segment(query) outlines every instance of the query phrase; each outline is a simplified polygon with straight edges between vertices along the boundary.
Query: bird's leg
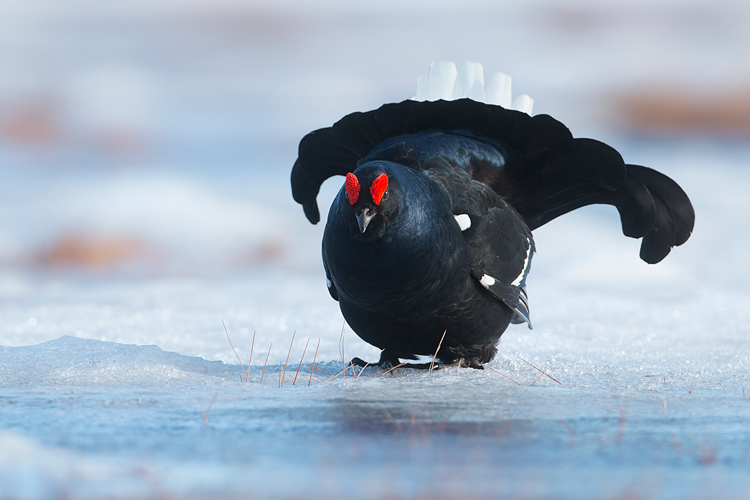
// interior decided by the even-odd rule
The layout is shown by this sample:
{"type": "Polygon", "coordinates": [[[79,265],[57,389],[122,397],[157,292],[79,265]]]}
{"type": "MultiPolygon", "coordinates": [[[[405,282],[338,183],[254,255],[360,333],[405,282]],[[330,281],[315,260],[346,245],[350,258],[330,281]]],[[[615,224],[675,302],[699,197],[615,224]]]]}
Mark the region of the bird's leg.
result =
{"type": "Polygon", "coordinates": [[[424,369],[430,369],[431,365],[435,369],[439,369],[441,365],[436,362],[434,363],[402,363],[398,357],[386,354],[383,350],[377,363],[368,363],[360,358],[356,357],[351,360],[352,364],[362,367],[369,366],[377,366],[385,370],[392,369],[396,367],[401,368],[424,369]]]}
{"type": "MultiPolygon", "coordinates": [[[[461,358],[451,363],[444,363],[440,366],[448,367],[467,368],[482,370],[484,369],[483,364],[476,358],[461,358]]],[[[435,369],[438,369],[438,365],[436,363],[435,369]]]]}
{"type": "Polygon", "coordinates": [[[484,368],[483,364],[476,358],[464,358],[459,361],[461,367],[473,368],[474,369],[483,370],[484,368]]]}
{"type": "Polygon", "coordinates": [[[393,367],[403,368],[433,370],[437,370],[448,367],[472,368],[482,370],[484,367],[477,357],[471,358],[461,358],[451,363],[446,363],[437,361],[429,363],[403,363],[396,357],[388,355],[382,352],[378,363],[368,363],[358,357],[352,358],[351,363],[356,366],[362,367],[371,366],[377,366],[385,370],[395,368],[393,367]]]}
{"type": "Polygon", "coordinates": [[[398,358],[387,354],[382,350],[379,361],[376,363],[369,363],[365,361],[358,357],[354,357],[351,361],[351,363],[357,366],[363,367],[368,366],[378,366],[385,369],[391,368],[399,364],[400,362],[398,358]]]}

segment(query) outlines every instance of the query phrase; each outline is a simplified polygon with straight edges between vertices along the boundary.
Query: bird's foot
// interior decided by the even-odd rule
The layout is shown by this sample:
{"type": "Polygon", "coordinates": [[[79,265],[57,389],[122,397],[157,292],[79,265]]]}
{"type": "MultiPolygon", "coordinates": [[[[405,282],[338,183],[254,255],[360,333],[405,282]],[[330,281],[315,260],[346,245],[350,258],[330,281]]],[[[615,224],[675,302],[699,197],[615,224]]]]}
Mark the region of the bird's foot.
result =
{"type": "Polygon", "coordinates": [[[355,366],[363,367],[369,366],[370,363],[365,362],[365,361],[358,357],[355,357],[351,359],[351,364],[355,366]]]}
{"type": "Polygon", "coordinates": [[[480,370],[484,370],[484,365],[476,358],[461,358],[454,362],[447,364],[442,365],[448,367],[467,368],[471,368],[480,370]]]}
{"type": "Polygon", "coordinates": [[[386,352],[382,352],[379,359],[378,363],[366,362],[362,359],[358,357],[352,358],[351,362],[353,365],[358,366],[363,368],[367,366],[378,366],[382,368],[387,369],[391,368],[400,364],[399,358],[384,354],[386,352]]]}
{"type": "Polygon", "coordinates": [[[484,369],[483,364],[476,358],[461,358],[456,361],[449,363],[440,362],[436,360],[432,362],[420,363],[415,363],[401,362],[399,358],[386,355],[382,353],[377,363],[367,362],[358,357],[352,358],[351,364],[358,367],[377,366],[384,370],[391,370],[397,368],[405,368],[423,370],[437,370],[450,367],[465,368],[471,368],[480,370],[484,369]]]}
{"type": "Polygon", "coordinates": [[[427,363],[413,363],[401,362],[399,358],[382,353],[378,362],[376,363],[366,362],[358,357],[352,358],[351,362],[352,364],[363,368],[367,366],[377,366],[384,370],[391,370],[397,368],[426,369],[439,369],[441,365],[437,362],[427,363]]]}

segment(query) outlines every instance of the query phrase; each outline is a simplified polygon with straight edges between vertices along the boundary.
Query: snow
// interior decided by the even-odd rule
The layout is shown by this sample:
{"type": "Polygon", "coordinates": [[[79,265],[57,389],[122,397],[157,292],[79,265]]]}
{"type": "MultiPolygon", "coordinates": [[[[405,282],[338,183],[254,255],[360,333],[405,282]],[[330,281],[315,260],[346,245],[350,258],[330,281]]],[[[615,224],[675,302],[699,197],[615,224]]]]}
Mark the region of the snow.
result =
{"type": "MultiPolygon", "coordinates": [[[[627,143],[648,164],[658,166],[679,180],[692,197],[699,217],[694,236],[655,267],[637,260],[637,242],[622,237],[614,210],[590,209],[562,218],[535,232],[538,254],[527,283],[536,330],[510,327],[489,370],[397,371],[383,375],[374,367],[329,380],[310,366],[313,361],[330,378],[341,371],[341,315],[327,293],[319,262],[293,267],[281,263],[211,276],[95,276],[8,270],[0,281],[3,321],[0,330],[0,484],[5,498],[44,498],[67,495],[78,498],[229,497],[276,498],[351,495],[361,498],[459,496],[526,498],[711,498],[743,498],[750,484],[746,471],[750,455],[750,369],[749,330],[745,218],[750,177],[743,166],[750,157],[750,147],[734,143],[706,146],[678,142],[657,144],[627,143]],[[222,326],[222,319],[244,365],[239,365],[222,326]],[[244,377],[252,345],[253,356],[247,383],[244,377]]],[[[344,333],[345,358],[377,359],[377,350],[360,342],[347,327],[344,333]]],[[[307,250],[318,255],[319,234],[308,241],[307,250]]]]}
{"type": "MultiPolygon", "coordinates": [[[[192,2],[135,2],[105,8],[82,0],[64,8],[43,0],[5,8],[0,25],[4,69],[0,87],[0,499],[97,498],[647,498],[670,499],[746,498],[750,487],[750,313],[749,262],[750,148],[746,141],[712,135],[646,137],[616,128],[602,111],[614,93],[655,82],[687,82],[704,90],[746,81],[747,5],[731,2],[596,2],[501,7],[479,1],[460,7],[439,3],[356,5],[340,1],[318,6],[225,0],[210,7],[192,2]],[[629,162],[651,166],[674,178],[690,195],[698,216],[691,240],[653,267],[638,260],[639,242],[623,237],[615,209],[591,206],[535,230],[536,254],[526,283],[535,330],[513,325],[504,335],[489,370],[382,371],[372,367],[342,374],[342,359],[378,360],[378,350],[355,338],[327,291],[320,258],[321,224],[312,227],[291,197],[288,181],[300,137],[349,113],[409,97],[415,80],[432,60],[481,61],[488,70],[503,70],[536,99],[536,111],[558,117],[578,136],[597,137],[615,146],[629,162]]],[[[324,211],[344,180],[339,177],[323,185],[319,204],[324,211]]]]}

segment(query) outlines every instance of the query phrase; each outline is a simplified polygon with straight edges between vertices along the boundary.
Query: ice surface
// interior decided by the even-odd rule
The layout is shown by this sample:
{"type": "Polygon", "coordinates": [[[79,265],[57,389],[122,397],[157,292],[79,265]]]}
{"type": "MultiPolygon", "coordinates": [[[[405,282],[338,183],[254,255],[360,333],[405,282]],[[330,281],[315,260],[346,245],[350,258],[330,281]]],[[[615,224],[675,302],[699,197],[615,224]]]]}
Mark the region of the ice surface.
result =
{"type": "MultiPolygon", "coordinates": [[[[750,487],[747,471],[750,455],[749,304],[746,221],[750,175],[743,167],[750,158],[750,149],[740,144],[650,143],[624,141],[622,147],[640,162],[657,166],[679,180],[692,197],[699,217],[693,238],[656,267],[637,260],[638,243],[622,236],[614,209],[588,209],[552,222],[535,233],[538,251],[528,284],[534,331],[514,326],[504,335],[491,371],[442,369],[432,373],[400,371],[383,375],[376,368],[341,376],[341,315],[325,290],[319,261],[293,269],[281,264],[231,275],[149,278],[48,277],[10,272],[0,280],[3,314],[0,355],[0,479],[5,497],[145,498],[163,496],[276,498],[351,495],[359,498],[461,496],[528,498],[743,498],[750,487]],[[227,340],[222,319],[244,364],[241,368],[227,340]],[[249,380],[244,379],[252,346],[249,380]]],[[[347,327],[344,338],[345,357],[377,358],[377,350],[357,340],[347,327]]],[[[316,253],[320,235],[314,234],[306,245],[316,253]]]]}
{"type": "MultiPolygon", "coordinates": [[[[750,305],[749,278],[750,147],[744,141],[716,138],[637,138],[607,128],[600,110],[614,92],[656,82],[692,82],[702,90],[747,80],[748,5],[732,2],[545,2],[546,7],[489,3],[377,3],[148,2],[100,5],[87,0],[64,6],[39,0],[4,7],[0,20],[3,71],[0,77],[0,499],[95,498],[585,498],[742,499],[750,492],[750,305]],[[310,226],[289,193],[289,173],[300,137],[356,111],[407,98],[413,81],[430,60],[482,61],[488,70],[502,69],[538,99],[536,112],[553,114],[579,136],[597,137],[614,145],[629,162],[655,167],[677,180],[693,199],[698,219],[693,237],[656,267],[638,260],[638,242],[623,237],[614,208],[584,208],[535,231],[537,254],[527,281],[534,331],[518,325],[506,331],[491,370],[379,371],[342,375],[342,358],[377,359],[378,352],[344,327],[342,316],[326,290],[320,259],[321,225],[310,226]],[[144,253],[139,260],[91,267],[98,242],[136,241],[144,253]],[[72,234],[92,250],[67,256],[59,243],[72,234]],[[223,320],[242,364],[229,345],[223,320]]],[[[341,178],[324,184],[320,204],[323,211],[340,187],[341,178]]]]}

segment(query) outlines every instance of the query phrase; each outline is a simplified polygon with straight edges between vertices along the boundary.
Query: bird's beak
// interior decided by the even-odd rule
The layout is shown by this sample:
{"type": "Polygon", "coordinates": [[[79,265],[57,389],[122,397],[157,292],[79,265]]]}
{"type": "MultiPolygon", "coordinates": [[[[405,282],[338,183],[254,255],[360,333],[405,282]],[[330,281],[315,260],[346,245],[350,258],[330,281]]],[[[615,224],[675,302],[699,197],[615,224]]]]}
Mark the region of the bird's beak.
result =
{"type": "Polygon", "coordinates": [[[369,224],[372,219],[377,213],[375,210],[368,207],[366,207],[356,214],[357,221],[361,233],[365,232],[369,224]]]}

